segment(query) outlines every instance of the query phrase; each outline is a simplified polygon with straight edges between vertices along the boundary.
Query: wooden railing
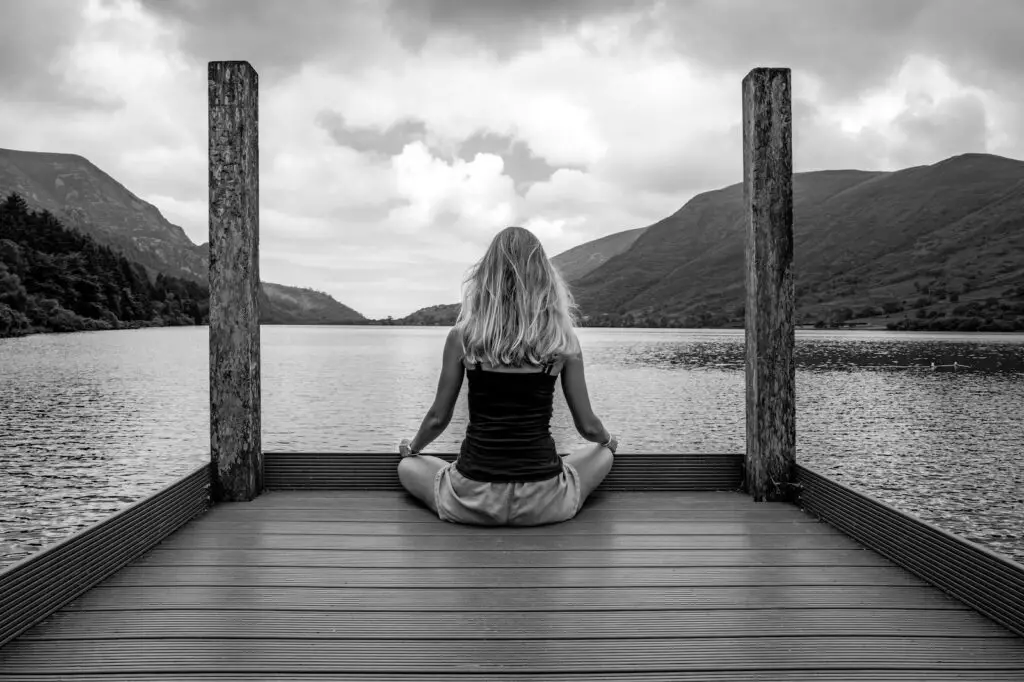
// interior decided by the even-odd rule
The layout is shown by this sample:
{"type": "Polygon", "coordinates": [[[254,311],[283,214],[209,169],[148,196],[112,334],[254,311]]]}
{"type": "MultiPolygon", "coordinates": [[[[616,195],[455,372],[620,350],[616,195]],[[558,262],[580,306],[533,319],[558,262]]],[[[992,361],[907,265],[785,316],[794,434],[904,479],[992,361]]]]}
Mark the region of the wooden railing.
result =
{"type": "MultiPolygon", "coordinates": [[[[664,491],[739,490],[742,482],[743,454],[646,454],[628,453],[616,457],[612,470],[600,486],[602,490],[627,491],[664,491]]],[[[300,489],[371,490],[402,490],[395,471],[398,461],[398,454],[360,453],[264,453],[266,487],[270,490],[300,489]]],[[[448,461],[454,461],[456,454],[432,454],[448,461]]]]}
{"type": "Polygon", "coordinates": [[[0,646],[73,600],[144,553],[191,519],[205,512],[210,505],[210,465],[204,464],[161,490],[119,511],[107,518],[0,571],[0,646]]]}
{"type": "Polygon", "coordinates": [[[868,547],[1018,634],[1024,637],[1024,566],[863,493],[854,490],[807,467],[797,465],[797,479],[801,487],[799,499],[802,508],[868,547]]]}

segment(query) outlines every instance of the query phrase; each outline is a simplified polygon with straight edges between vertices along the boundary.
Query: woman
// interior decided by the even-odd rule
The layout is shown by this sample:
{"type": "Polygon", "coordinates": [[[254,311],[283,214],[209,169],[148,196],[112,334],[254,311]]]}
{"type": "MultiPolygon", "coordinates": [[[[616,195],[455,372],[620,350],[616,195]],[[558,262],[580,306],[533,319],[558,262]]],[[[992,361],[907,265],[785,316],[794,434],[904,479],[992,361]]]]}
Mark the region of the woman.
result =
{"type": "Polygon", "coordinates": [[[464,284],[462,307],[456,323],[447,336],[436,397],[415,437],[400,444],[399,478],[405,489],[428,505],[442,520],[479,525],[537,525],[564,521],[574,517],[585,500],[610,471],[617,442],[590,408],[582,354],[573,326],[574,301],[563,279],[549,261],[537,237],[522,227],[508,227],[496,235],[481,260],[472,268],[464,284]],[[421,453],[449,424],[465,375],[468,379],[469,423],[457,461],[452,463],[421,453]],[[583,438],[593,443],[560,458],[550,434],[554,386],[558,375],[576,427],[583,438]]]}

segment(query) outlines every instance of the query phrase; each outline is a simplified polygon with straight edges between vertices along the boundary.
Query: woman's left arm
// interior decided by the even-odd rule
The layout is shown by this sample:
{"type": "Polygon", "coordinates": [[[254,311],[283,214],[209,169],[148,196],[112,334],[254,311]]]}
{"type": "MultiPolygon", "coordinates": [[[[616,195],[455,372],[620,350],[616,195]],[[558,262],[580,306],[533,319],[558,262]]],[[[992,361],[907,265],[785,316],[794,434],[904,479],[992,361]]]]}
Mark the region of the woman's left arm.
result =
{"type": "Polygon", "coordinates": [[[456,329],[452,328],[447,336],[443,353],[442,368],[434,401],[423,420],[418,432],[409,445],[413,453],[419,452],[442,434],[450,422],[461,388],[465,372],[462,361],[463,355],[462,345],[456,329]]]}

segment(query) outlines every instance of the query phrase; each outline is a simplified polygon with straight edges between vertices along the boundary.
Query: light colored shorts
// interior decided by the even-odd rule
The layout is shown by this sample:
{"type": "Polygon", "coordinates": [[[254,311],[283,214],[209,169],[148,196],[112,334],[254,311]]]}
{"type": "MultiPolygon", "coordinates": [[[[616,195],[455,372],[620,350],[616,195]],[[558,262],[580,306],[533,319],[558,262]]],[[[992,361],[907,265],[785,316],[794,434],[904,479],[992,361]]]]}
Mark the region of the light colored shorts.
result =
{"type": "Polygon", "coordinates": [[[531,482],[480,482],[467,478],[458,471],[454,462],[437,471],[434,480],[434,496],[440,520],[456,523],[493,526],[507,525],[518,526],[531,526],[561,522],[573,518],[579,510],[581,503],[581,486],[578,472],[572,465],[563,461],[563,472],[557,476],[546,480],[531,482]]]}

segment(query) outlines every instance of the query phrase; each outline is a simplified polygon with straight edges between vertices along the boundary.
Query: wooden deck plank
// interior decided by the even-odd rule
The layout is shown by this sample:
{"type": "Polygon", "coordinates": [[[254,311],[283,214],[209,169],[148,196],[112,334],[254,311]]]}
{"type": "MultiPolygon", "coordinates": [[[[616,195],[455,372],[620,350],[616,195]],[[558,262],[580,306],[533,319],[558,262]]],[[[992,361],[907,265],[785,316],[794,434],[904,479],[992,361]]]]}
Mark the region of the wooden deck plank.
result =
{"type": "Polygon", "coordinates": [[[229,609],[212,610],[186,609],[164,613],[157,619],[145,611],[59,612],[25,636],[28,640],[81,639],[223,637],[243,638],[384,639],[412,640],[445,638],[458,639],[564,639],[698,637],[758,637],[769,633],[777,637],[888,635],[922,637],[1015,638],[1014,634],[972,611],[914,610],[875,608],[820,609],[798,608],[790,609],[760,609],[598,612],[576,611],[546,611],[540,619],[532,612],[452,612],[268,611],[240,613],[229,609]]]}
{"type": "MultiPolygon", "coordinates": [[[[317,523],[354,522],[367,523],[392,522],[436,524],[439,520],[436,514],[424,508],[392,509],[353,508],[347,507],[315,509],[247,509],[233,504],[227,510],[221,505],[208,512],[209,521],[219,523],[264,523],[272,521],[284,522],[317,523]]],[[[747,522],[766,523],[785,522],[819,524],[818,520],[803,514],[796,507],[759,510],[710,510],[702,509],[670,510],[617,509],[584,507],[573,523],[608,523],[612,522],[677,523],[681,515],[687,522],[747,522]],[[672,519],[666,518],[671,513],[672,519]]]]}
{"type": "Polygon", "coordinates": [[[863,549],[857,542],[842,534],[776,534],[759,536],[747,535],[577,535],[569,534],[527,535],[502,532],[489,535],[475,535],[469,543],[465,536],[455,535],[414,536],[324,535],[269,533],[250,533],[212,534],[184,528],[162,542],[159,548],[182,553],[211,548],[293,550],[304,549],[341,550],[420,551],[424,550],[481,551],[603,551],[695,549],[711,550],[764,549],[796,550],[801,549],[863,549]]]}
{"type": "Polygon", "coordinates": [[[866,608],[932,609],[969,610],[964,604],[930,587],[912,586],[811,586],[686,587],[600,588],[577,587],[553,589],[545,588],[344,588],[191,586],[163,587],[104,586],[96,587],[67,606],[65,610],[146,610],[224,608],[243,610],[321,610],[325,609],[387,611],[594,611],[706,609],[866,608]]]}
{"type": "MultiPolygon", "coordinates": [[[[723,671],[704,670],[690,671],[606,673],[601,672],[567,673],[516,674],[514,679],[546,682],[832,682],[1021,682],[1020,672],[1012,670],[934,670],[923,671],[873,668],[866,670],[761,670],[723,671]]],[[[176,671],[172,678],[176,682],[256,682],[281,680],[311,682],[452,682],[453,678],[445,673],[436,674],[378,673],[365,672],[355,673],[279,673],[269,672],[247,673],[224,672],[206,673],[187,673],[176,671]]],[[[98,674],[80,673],[69,679],[109,682],[168,682],[168,676],[163,674],[103,672],[98,674]]],[[[511,679],[506,675],[470,673],[458,675],[457,682],[492,682],[511,679]]],[[[34,682],[67,682],[68,676],[36,673],[29,678],[34,682]]],[[[20,675],[9,676],[0,671],[0,681],[27,679],[20,675]]]]}
{"type": "MultiPolygon", "coordinates": [[[[750,497],[732,492],[648,492],[638,494],[630,492],[610,492],[598,490],[589,497],[583,509],[650,510],[682,510],[686,509],[723,510],[793,509],[790,504],[778,502],[754,502],[750,497]]],[[[242,508],[255,509],[332,509],[338,508],[364,509],[423,509],[422,505],[407,493],[394,491],[267,491],[250,502],[231,504],[242,508]]]]}
{"type": "Polygon", "coordinates": [[[1024,640],[828,526],[789,506],[755,503],[736,493],[606,494],[572,522],[537,528],[472,528],[442,522],[405,495],[384,492],[269,493],[253,502],[220,506],[189,525],[0,651],[0,679],[136,679],[215,680],[320,679],[438,680],[503,679],[569,680],[634,679],[686,681],[743,680],[996,680],[1024,679],[1024,640]]]}
{"type": "MultiPolygon", "coordinates": [[[[518,674],[513,679],[560,682],[859,682],[1021,682],[1020,672],[1012,670],[934,670],[923,671],[873,668],[866,670],[759,670],[725,671],[702,670],[690,671],[606,673],[602,672],[518,674]]],[[[265,680],[279,680],[311,682],[452,682],[452,676],[445,674],[367,673],[278,673],[270,672],[248,673],[223,672],[207,673],[184,673],[177,670],[173,676],[174,682],[261,682],[265,680]]],[[[168,682],[168,675],[132,672],[127,674],[105,672],[100,674],[78,673],[71,679],[109,682],[168,682]]],[[[470,673],[458,675],[457,682],[492,682],[509,679],[507,675],[470,673]]],[[[36,673],[29,678],[34,682],[67,682],[68,676],[36,673]]],[[[0,671],[0,680],[24,680],[23,675],[9,676],[0,671]]]]}
{"type": "MultiPolygon", "coordinates": [[[[739,522],[689,521],[667,520],[663,522],[587,522],[572,520],[559,525],[558,531],[546,526],[503,528],[502,533],[506,536],[549,535],[553,533],[581,535],[716,535],[837,534],[835,530],[821,522],[787,521],[739,522]]],[[[466,526],[443,522],[433,523],[401,522],[317,522],[260,520],[221,521],[216,519],[204,519],[202,523],[196,525],[192,532],[222,535],[237,533],[269,533],[288,534],[298,532],[313,535],[431,536],[452,535],[467,537],[494,535],[495,529],[490,527],[466,526]]]]}
{"type": "Polygon", "coordinates": [[[919,670],[1011,670],[1024,672],[1020,639],[892,636],[810,637],[793,638],[766,636],[758,637],[569,640],[551,639],[542,647],[534,640],[473,640],[471,650],[457,640],[410,640],[170,638],[159,639],[16,641],[0,651],[0,668],[9,674],[28,674],[41,670],[71,674],[79,672],[210,672],[223,669],[228,660],[233,671],[253,673],[303,671],[315,672],[498,673],[539,673],[596,670],[607,672],[706,670],[712,662],[715,670],[775,669],[838,670],[878,667],[919,670]]]}
{"type": "Polygon", "coordinates": [[[890,566],[857,566],[655,567],[611,567],[443,568],[372,568],[281,566],[151,566],[129,565],[104,582],[105,587],[132,586],[174,587],[187,586],[347,588],[490,588],[646,587],[653,586],[693,587],[862,585],[867,586],[925,586],[925,582],[901,568],[890,566]]]}
{"type": "Polygon", "coordinates": [[[394,568],[489,568],[602,567],[821,566],[893,566],[887,559],[865,549],[749,549],[745,548],[710,550],[663,549],[659,550],[570,550],[553,551],[495,550],[409,550],[281,549],[226,549],[215,548],[194,548],[185,553],[175,549],[157,548],[135,562],[135,566],[302,567],[394,568]]]}

